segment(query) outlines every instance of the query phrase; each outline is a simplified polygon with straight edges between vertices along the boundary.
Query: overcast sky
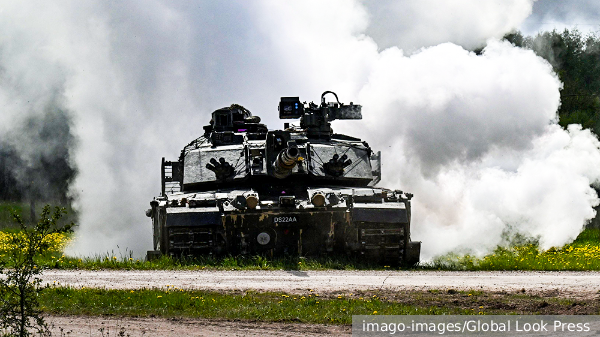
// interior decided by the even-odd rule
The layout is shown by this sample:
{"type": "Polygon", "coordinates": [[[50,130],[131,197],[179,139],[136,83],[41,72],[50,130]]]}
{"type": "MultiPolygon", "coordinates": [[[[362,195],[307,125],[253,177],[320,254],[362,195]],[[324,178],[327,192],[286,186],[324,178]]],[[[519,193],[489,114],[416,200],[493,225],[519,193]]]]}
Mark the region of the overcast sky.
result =
{"type": "Polygon", "coordinates": [[[566,28],[571,29],[576,28],[585,33],[596,32],[600,31],[600,1],[596,0],[539,0],[534,3],[533,12],[524,22],[521,27],[521,31],[527,35],[533,35],[540,31],[548,31],[554,29],[561,31],[566,28]]]}

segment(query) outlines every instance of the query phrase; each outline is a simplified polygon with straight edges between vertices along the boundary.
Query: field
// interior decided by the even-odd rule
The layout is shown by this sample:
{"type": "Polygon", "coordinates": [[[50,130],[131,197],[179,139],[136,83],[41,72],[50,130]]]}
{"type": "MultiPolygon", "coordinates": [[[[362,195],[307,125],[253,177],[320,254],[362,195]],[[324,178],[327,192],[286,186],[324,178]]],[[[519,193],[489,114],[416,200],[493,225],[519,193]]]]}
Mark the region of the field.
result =
{"type": "Polygon", "coordinates": [[[404,315],[408,314],[429,315],[454,314],[463,315],[516,314],[598,314],[600,305],[594,300],[581,300],[560,299],[522,294],[502,294],[479,291],[412,291],[392,293],[383,293],[375,291],[356,294],[320,295],[307,290],[304,294],[269,293],[255,292],[216,292],[184,290],[175,288],[130,290],[82,289],[66,287],[51,287],[42,293],[41,301],[43,310],[51,314],[70,315],[113,315],[117,316],[214,318],[234,320],[251,320],[273,322],[292,322],[342,324],[351,324],[352,315],[404,315]]]}

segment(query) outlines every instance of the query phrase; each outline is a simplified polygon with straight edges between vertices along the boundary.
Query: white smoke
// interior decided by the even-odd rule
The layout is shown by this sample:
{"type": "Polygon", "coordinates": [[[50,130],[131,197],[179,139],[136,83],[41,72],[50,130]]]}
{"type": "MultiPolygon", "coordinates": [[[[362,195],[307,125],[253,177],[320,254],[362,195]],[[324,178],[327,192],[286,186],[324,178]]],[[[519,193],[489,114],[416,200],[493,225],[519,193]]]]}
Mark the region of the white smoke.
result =
{"type": "Polygon", "coordinates": [[[482,55],[478,56],[450,43],[425,49],[409,57],[404,56],[401,50],[391,48],[382,52],[366,84],[359,93],[359,100],[365,107],[365,120],[369,130],[378,130],[369,137],[384,151],[383,185],[398,186],[415,194],[413,216],[413,239],[423,240],[423,256],[427,258],[461,248],[471,249],[483,254],[502,242],[504,232],[518,233],[539,239],[542,249],[564,244],[576,237],[586,222],[594,216],[593,206],[598,204],[598,198],[590,185],[600,180],[600,155],[598,140],[589,132],[572,125],[566,132],[556,124],[560,83],[548,63],[528,51],[490,40],[482,55]]]}
{"type": "MultiPolygon", "coordinates": [[[[74,153],[80,174],[72,188],[80,215],[78,240],[71,252],[86,254],[129,248],[139,255],[151,248],[151,225],[143,213],[159,190],[159,158],[176,159],[182,146],[199,135],[212,110],[238,102],[262,117],[272,129],[280,127],[275,112],[279,96],[295,96],[316,101],[323,90],[335,90],[343,101],[363,104],[365,121],[334,122],[334,128],[368,140],[374,149],[383,151],[385,186],[414,192],[413,239],[422,241],[425,258],[462,247],[483,251],[500,242],[502,232],[509,227],[540,238],[544,247],[561,244],[575,236],[592,214],[598,198],[588,185],[598,180],[598,143],[590,133],[573,127],[567,132],[555,126],[560,84],[547,63],[529,52],[492,40],[480,57],[448,41],[471,48],[516,28],[530,12],[532,1],[512,1],[493,5],[476,0],[456,2],[456,7],[440,6],[431,11],[431,2],[413,1],[393,2],[321,1],[284,2],[274,1],[200,2],[192,4],[158,0],[122,3],[94,2],[66,2],[58,4],[39,1],[3,5],[0,26],[5,33],[0,45],[4,56],[2,65],[15,74],[26,74],[37,68],[41,84],[59,80],[66,107],[74,113],[75,131],[79,144],[74,153]],[[20,45],[23,53],[36,54],[33,69],[8,47],[20,45]],[[63,77],[50,76],[59,68],[63,77]]],[[[22,94],[35,100],[40,94],[22,94]]]]}
{"type": "Polygon", "coordinates": [[[489,38],[501,38],[505,34],[518,27],[532,12],[533,0],[478,1],[468,0],[439,1],[433,0],[413,1],[409,0],[362,0],[369,11],[371,22],[366,33],[375,39],[380,49],[396,46],[406,51],[411,52],[421,47],[427,47],[447,42],[455,43],[469,49],[483,47],[489,38]]]}

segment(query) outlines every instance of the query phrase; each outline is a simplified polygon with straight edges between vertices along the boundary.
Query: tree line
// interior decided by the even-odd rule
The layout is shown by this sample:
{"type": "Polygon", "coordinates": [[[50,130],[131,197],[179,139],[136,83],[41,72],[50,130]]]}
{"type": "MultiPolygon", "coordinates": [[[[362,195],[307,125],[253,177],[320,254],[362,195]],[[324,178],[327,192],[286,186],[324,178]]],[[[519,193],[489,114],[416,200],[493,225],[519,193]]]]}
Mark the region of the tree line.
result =
{"type": "Polygon", "coordinates": [[[535,36],[524,36],[519,31],[506,35],[504,39],[519,47],[532,50],[536,54],[549,62],[563,84],[563,88],[560,92],[561,104],[558,111],[559,117],[559,124],[564,127],[570,124],[581,124],[584,128],[589,129],[597,135],[600,135],[600,37],[594,34],[585,35],[577,30],[565,30],[561,32],[553,31],[540,33],[535,36]]]}

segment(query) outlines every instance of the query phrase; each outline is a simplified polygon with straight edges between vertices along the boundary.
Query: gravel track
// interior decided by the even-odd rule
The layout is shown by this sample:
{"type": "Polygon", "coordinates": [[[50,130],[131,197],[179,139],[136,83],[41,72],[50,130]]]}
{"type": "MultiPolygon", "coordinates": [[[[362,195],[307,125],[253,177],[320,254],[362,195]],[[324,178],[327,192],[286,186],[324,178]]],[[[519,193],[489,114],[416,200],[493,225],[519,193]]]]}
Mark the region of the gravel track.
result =
{"type": "Polygon", "coordinates": [[[46,320],[49,324],[53,336],[96,336],[101,337],[124,336],[136,337],[140,336],[147,337],[172,337],[195,336],[229,336],[280,337],[305,336],[312,337],[350,335],[350,326],[342,326],[315,324],[285,323],[273,323],[195,319],[186,319],[119,317],[58,316],[46,316],[46,320]]]}
{"type": "Polygon", "coordinates": [[[340,271],[336,270],[320,271],[217,271],[213,270],[191,271],[154,270],[146,271],[112,270],[89,271],[85,270],[45,270],[42,277],[44,282],[50,284],[58,283],[78,287],[95,287],[111,289],[163,288],[169,286],[185,289],[196,289],[226,291],[238,290],[279,291],[294,293],[301,293],[311,289],[316,292],[325,294],[329,293],[374,290],[392,291],[441,289],[501,291],[514,292],[525,290],[534,293],[555,293],[555,296],[570,297],[595,297],[600,291],[600,272],[549,272],[527,271],[479,272],[429,271],[340,271]]]}

